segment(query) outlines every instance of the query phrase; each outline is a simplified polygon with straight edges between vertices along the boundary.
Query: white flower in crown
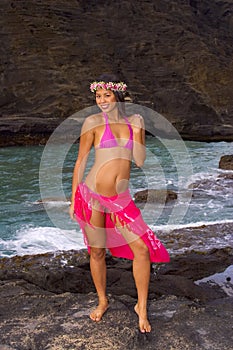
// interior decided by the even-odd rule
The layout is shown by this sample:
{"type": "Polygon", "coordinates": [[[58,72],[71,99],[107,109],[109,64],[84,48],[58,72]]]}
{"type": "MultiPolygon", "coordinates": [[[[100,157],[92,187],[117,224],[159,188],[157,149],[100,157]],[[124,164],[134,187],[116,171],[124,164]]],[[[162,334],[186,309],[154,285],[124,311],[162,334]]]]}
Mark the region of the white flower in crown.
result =
{"type": "Polygon", "coordinates": [[[123,82],[115,83],[117,82],[107,82],[101,81],[99,82],[95,81],[90,84],[90,88],[91,92],[96,92],[98,88],[107,89],[111,90],[112,91],[122,91],[122,92],[126,91],[127,87],[127,85],[123,82]]]}

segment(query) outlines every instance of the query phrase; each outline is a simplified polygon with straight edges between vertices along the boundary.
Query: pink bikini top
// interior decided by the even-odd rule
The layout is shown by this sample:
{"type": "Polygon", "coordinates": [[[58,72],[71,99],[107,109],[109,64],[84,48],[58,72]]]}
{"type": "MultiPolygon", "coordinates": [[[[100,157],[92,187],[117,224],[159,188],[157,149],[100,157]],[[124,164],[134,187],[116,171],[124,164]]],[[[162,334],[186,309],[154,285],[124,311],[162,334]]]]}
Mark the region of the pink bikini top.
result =
{"type": "MultiPolygon", "coordinates": [[[[103,113],[103,114],[105,118],[105,130],[103,134],[99,144],[96,148],[105,148],[120,147],[115,137],[112,132],[108,121],[108,117],[106,113],[103,113]]],[[[122,147],[127,149],[132,150],[133,146],[133,131],[131,126],[127,118],[125,116],[124,118],[128,126],[130,134],[129,138],[126,144],[123,146],[122,147]]]]}

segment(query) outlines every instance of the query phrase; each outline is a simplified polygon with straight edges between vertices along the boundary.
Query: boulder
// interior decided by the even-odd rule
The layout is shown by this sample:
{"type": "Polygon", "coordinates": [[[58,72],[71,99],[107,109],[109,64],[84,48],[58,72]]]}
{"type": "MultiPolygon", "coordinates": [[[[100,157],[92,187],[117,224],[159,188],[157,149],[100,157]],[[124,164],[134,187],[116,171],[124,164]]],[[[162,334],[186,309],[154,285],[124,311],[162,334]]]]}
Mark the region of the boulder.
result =
{"type": "Polygon", "coordinates": [[[134,194],[134,198],[135,202],[140,203],[140,202],[145,203],[143,202],[154,203],[166,203],[173,200],[177,199],[177,193],[171,190],[166,190],[148,189],[147,190],[143,190],[139,191],[134,194]]]}
{"type": "Polygon", "coordinates": [[[222,156],[219,162],[219,167],[220,169],[229,170],[233,170],[233,155],[226,155],[222,156]]]}

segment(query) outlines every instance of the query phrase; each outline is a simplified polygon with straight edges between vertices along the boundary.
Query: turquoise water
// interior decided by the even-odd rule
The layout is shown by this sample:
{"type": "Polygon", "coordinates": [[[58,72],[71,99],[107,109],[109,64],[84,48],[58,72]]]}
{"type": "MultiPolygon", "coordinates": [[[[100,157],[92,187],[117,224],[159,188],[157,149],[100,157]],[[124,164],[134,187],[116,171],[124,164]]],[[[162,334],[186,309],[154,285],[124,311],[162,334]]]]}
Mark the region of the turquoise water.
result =
{"type": "MultiPolygon", "coordinates": [[[[68,212],[69,202],[65,199],[70,197],[72,172],[77,153],[77,145],[54,145],[48,149],[40,146],[0,148],[1,185],[0,192],[0,256],[20,254],[30,254],[65,249],[77,249],[83,247],[82,236],[77,224],[69,219],[68,212]],[[44,205],[39,201],[44,198],[44,205]]],[[[191,142],[180,142],[172,140],[157,140],[147,137],[147,159],[144,167],[140,169],[133,164],[130,188],[132,196],[138,190],[149,188],[161,189],[169,188],[174,189],[178,194],[178,201],[166,204],[147,204],[140,205],[144,219],[152,228],[173,226],[174,227],[193,225],[203,222],[208,223],[212,222],[229,221],[233,220],[233,193],[232,184],[224,180],[216,181],[217,176],[228,173],[218,169],[218,164],[221,156],[227,154],[233,154],[233,143],[221,142],[217,143],[191,142]],[[192,182],[196,185],[193,193],[191,186],[192,182]]],[[[93,152],[89,158],[88,168],[90,167],[93,157],[93,152]]]]}

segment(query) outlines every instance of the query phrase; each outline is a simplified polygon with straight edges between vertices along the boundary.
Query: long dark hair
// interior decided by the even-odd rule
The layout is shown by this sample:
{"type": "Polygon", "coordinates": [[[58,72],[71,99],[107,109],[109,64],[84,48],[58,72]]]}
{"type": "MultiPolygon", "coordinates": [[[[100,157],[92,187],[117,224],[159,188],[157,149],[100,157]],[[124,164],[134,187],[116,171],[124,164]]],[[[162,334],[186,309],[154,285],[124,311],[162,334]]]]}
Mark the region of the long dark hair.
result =
{"type": "MultiPolygon", "coordinates": [[[[117,103],[118,101],[118,106],[119,112],[121,116],[125,116],[125,96],[124,92],[120,91],[111,91],[114,93],[117,103]]],[[[103,74],[99,76],[96,80],[97,81],[103,81],[107,83],[108,82],[114,82],[118,83],[122,81],[117,75],[109,73],[103,73],[103,74]]]]}

